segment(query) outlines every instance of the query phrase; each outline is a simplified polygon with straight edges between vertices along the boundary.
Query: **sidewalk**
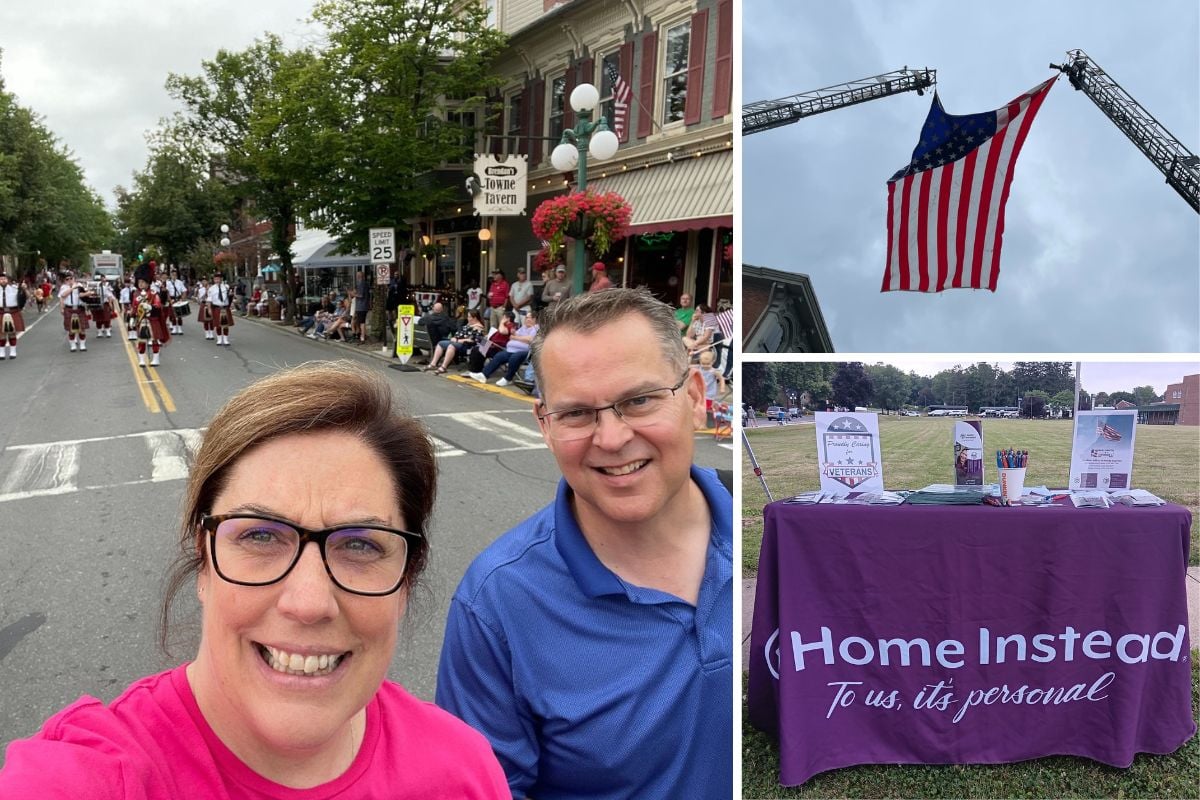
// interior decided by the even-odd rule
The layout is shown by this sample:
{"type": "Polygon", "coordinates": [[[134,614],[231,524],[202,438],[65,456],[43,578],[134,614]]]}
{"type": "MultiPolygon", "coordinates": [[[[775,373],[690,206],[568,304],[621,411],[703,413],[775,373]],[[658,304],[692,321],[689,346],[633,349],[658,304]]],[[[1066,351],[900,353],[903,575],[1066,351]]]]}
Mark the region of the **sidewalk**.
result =
{"type": "MultiPolygon", "coordinates": [[[[1200,567],[1189,567],[1187,571],[1187,606],[1189,614],[1189,641],[1192,648],[1200,647],[1200,567]]],[[[748,670],[751,627],[752,623],[756,580],[752,578],[742,580],[742,661],[743,671],[748,670]]]]}
{"type": "MultiPolygon", "coordinates": [[[[364,345],[336,340],[322,340],[323,344],[376,359],[391,365],[400,366],[400,361],[392,357],[392,348],[381,343],[364,345]]],[[[449,380],[465,384],[483,391],[488,391],[531,403],[535,402],[535,398],[522,390],[496,386],[494,383],[482,384],[468,377],[466,371],[460,372],[448,372],[441,376],[449,380]]],[[[239,315],[237,320],[251,322],[291,335],[299,336],[294,327],[283,322],[255,317],[243,317],[239,315]]],[[[712,436],[715,431],[711,428],[702,428],[695,431],[696,436],[712,436]]],[[[409,360],[409,366],[419,372],[423,365],[417,365],[415,357],[409,360]]],[[[428,359],[428,354],[423,354],[419,357],[423,360],[428,359]]]]}

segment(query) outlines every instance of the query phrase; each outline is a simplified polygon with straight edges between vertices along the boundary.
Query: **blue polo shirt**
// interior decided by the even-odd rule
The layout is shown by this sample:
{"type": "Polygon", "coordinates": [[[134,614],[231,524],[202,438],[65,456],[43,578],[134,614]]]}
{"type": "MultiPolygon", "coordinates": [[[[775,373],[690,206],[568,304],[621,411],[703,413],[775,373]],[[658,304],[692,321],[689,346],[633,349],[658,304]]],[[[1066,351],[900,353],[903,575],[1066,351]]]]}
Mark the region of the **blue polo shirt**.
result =
{"type": "Polygon", "coordinates": [[[568,485],[561,480],[554,502],[497,540],[473,561],[452,599],[438,674],[436,703],[487,735],[504,769],[515,798],[730,798],[732,788],[732,499],[713,470],[691,467],[691,479],[703,490],[713,521],[704,574],[696,607],[670,594],[629,584],[602,564],[588,545],[571,512],[568,485]]]}

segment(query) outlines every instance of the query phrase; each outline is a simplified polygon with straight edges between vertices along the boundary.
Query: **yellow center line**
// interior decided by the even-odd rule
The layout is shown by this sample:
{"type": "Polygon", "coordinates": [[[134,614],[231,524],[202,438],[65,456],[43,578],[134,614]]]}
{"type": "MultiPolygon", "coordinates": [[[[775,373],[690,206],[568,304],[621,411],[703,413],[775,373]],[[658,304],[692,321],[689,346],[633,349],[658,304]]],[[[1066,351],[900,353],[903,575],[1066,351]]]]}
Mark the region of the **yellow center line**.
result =
{"type": "Polygon", "coordinates": [[[119,327],[122,342],[128,358],[137,386],[148,411],[152,413],[160,413],[161,409],[158,402],[151,389],[145,374],[137,362],[135,345],[127,337],[127,331],[122,318],[122,323],[119,327]]]}
{"type": "Polygon", "coordinates": [[[150,377],[149,382],[157,392],[162,401],[165,412],[176,412],[176,408],[173,399],[164,382],[160,379],[156,368],[152,367],[146,367],[147,371],[150,377]]]}

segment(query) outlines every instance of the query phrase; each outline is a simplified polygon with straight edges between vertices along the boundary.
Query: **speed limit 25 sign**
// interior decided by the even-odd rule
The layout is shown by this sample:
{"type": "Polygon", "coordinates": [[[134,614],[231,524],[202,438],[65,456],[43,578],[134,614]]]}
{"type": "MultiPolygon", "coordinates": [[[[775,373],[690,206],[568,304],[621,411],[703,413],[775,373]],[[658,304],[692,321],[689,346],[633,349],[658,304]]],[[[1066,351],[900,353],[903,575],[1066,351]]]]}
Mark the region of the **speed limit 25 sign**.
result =
{"type": "Polygon", "coordinates": [[[383,263],[395,263],[396,258],[395,239],[395,228],[369,228],[369,249],[371,262],[376,264],[383,263]]]}

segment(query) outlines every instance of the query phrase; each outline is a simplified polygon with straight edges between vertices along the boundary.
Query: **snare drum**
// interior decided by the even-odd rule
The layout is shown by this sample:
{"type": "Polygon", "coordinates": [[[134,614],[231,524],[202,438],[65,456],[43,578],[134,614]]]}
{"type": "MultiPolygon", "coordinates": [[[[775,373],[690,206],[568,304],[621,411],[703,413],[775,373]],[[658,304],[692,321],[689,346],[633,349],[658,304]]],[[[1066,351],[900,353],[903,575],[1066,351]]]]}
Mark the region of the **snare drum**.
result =
{"type": "Polygon", "coordinates": [[[185,317],[191,315],[190,300],[181,300],[183,301],[178,301],[172,304],[177,317],[185,317]]]}

